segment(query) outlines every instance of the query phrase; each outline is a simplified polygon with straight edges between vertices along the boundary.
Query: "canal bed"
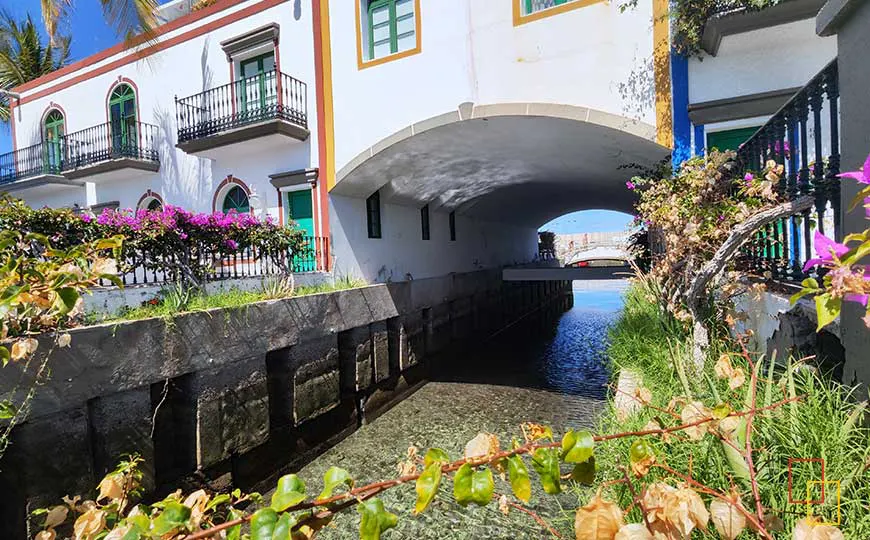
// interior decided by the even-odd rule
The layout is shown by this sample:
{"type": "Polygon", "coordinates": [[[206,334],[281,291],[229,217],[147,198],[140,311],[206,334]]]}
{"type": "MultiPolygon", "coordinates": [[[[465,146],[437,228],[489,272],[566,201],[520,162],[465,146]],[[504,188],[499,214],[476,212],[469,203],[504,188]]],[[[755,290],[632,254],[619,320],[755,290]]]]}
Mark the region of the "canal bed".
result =
{"type": "MultiPolygon", "coordinates": [[[[434,446],[445,449],[452,459],[460,459],[465,443],[482,430],[496,434],[505,448],[513,437],[522,437],[518,426],[525,421],[551,425],[558,434],[569,428],[593,428],[605,404],[608,373],[603,353],[608,328],[618,317],[626,282],[575,282],[573,308],[563,313],[547,312],[507,329],[463,356],[455,355],[442,365],[431,380],[412,395],[305,466],[299,473],[314,494],[322,485],[322,475],[332,465],[347,469],[355,478],[357,485],[397,477],[397,466],[412,445],[423,451],[434,446]]],[[[452,481],[443,481],[436,501],[422,516],[411,515],[415,497],[413,485],[397,487],[380,495],[389,510],[399,515],[399,525],[383,537],[401,539],[534,539],[551,537],[528,516],[515,510],[504,516],[494,502],[487,506],[462,508],[452,499],[452,481]]],[[[530,507],[569,538],[571,533],[577,497],[569,491],[555,497],[545,495],[536,485],[530,507]]],[[[317,536],[323,539],[357,539],[358,515],[351,511],[339,516],[317,536]]],[[[509,493],[509,484],[496,479],[496,493],[509,493]]]]}

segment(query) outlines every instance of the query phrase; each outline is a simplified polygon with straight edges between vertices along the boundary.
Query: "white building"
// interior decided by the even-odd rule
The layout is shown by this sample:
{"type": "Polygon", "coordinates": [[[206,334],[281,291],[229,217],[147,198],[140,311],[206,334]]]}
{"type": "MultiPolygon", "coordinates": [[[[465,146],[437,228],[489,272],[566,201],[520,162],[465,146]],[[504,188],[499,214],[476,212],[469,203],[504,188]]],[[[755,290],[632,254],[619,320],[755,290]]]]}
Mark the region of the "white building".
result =
{"type": "Polygon", "coordinates": [[[631,164],[650,165],[667,155],[674,142],[702,147],[721,130],[759,125],[775,108],[737,117],[721,113],[720,101],[780,92],[799,86],[836,54],[834,42],[816,37],[802,20],[784,23],[776,31],[722,32],[717,57],[681,64],[669,54],[666,0],[642,0],[637,8],[621,13],[618,4],[595,0],[225,0],[195,11],[190,0],[179,0],[163,5],[156,40],[133,51],[118,45],[15,89],[23,97],[13,105],[14,152],[0,157],[1,186],[34,206],[146,208],[168,203],[199,211],[240,210],[299,222],[312,236],[330,239],[332,269],[374,281],[418,278],[528,261],[536,256],[538,226],[561,214],[590,207],[632,211],[633,194],[624,188],[631,164]],[[788,55],[795,42],[803,48],[801,62],[788,55]],[[778,60],[770,67],[758,49],[778,60]]]}

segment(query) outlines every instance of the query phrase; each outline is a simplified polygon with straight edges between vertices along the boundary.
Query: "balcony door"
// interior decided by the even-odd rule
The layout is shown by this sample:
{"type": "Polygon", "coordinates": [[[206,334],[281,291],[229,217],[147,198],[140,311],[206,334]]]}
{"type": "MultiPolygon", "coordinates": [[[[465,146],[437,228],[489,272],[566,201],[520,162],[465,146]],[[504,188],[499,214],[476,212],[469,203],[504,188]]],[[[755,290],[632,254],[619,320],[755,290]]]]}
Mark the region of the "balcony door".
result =
{"type": "Polygon", "coordinates": [[[113,156],[136,157],[137,141],[138,137],[136,111],[136,97],[133,88],[126,84],[120,84],[112,92],[109,103],[110,117],[110,124],[113,156]]]}
{"type": "Polygon", "coordinates": [[[277,77],[274,52],[270,52],[250,59],[240,61],[239,78],[237,86],[238,111],[243,114],[250,113],[253,117],[258,113],[263,113],[277,102],[277,77]]]}
{"type": "Polygon", "coordinates": [[[45,144],[44,149],[45,153],[44,162],[45,173],[54,174],[59,174],[62,169],[63,157],[62,144],[62,140],[65,130],[65,123],[63,114],[56,109],[49,112],[45,120],[45,127],[44,138],[45,144]]]}

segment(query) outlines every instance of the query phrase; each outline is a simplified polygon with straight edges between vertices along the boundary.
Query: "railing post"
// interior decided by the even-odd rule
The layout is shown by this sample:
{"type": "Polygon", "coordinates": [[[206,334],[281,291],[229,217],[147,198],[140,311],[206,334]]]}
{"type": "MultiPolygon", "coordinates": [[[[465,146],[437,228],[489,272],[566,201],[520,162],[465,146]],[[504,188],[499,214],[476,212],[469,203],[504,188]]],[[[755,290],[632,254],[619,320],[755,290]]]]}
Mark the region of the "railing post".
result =
{"type": "Polygon", "coordinates": [[[829,101],[830,121],[830,135],[831,153],[828,162],[827,187],[833,214],[834,230],[834,236],[837,241],[842,240],[841,221],[842,223],[840,196],[840,183],[838,177],[840,170],[839,131],[839,116],[838,107],[839,91],[837,66],[835,63],[833,68],[825,74],[825,90],[829,101]]]}

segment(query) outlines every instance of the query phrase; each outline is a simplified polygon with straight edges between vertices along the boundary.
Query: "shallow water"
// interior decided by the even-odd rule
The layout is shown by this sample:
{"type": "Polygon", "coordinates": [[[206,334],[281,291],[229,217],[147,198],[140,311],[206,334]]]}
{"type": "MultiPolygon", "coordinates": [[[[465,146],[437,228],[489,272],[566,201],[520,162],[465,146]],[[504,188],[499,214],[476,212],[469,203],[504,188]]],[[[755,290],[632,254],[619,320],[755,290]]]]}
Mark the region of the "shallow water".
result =
{"type": "MultiPolygon", "coordinates": [[[[304,467],[299,473],[313,493],[321,488],[323,471],[333,465],[347,469],[356,478],[357,485],[397,476],[396,464],[404,458],[409,446],[415,445],[422,451],[435,445],[446,450],[453,460],[460,458],[466,442],[482,430],[497,434],[504,448],[513,437],[520,437],[519,424],[528,421],[552,425],[556,433],[572,428],[592,428],[604,404],[608,374],[603,354],[608,326],[617,319],[622,303],[623,282],[575,285],[573,308],[565,313],[545,315],[510,328],[461,357],[454,357],[439,370],[433,381],[304,467]]],[[[452,482],[443,480],[438,497],[422,516],[411,515],[415,497],[413,485],[397,487],[380,495],[388,509],[400,516],[399,526],[385,534],[383,538],[419,539],[542,538],[551,537],[527,515],[514,510],[506,516],[499,512],[495,503],[482,507],[461,508],[452,498],[452,482]]],[[[530,507],[570,538],[576,497],[570,493],[547,497],[535,486],[530,507]]],[[[317,538],[332,539],[358,538],[359,516],[351,510],[337,517],[317,538]]],[[[496,479],[496,493],[510,493],[509,484],[496,479]]]]}

